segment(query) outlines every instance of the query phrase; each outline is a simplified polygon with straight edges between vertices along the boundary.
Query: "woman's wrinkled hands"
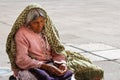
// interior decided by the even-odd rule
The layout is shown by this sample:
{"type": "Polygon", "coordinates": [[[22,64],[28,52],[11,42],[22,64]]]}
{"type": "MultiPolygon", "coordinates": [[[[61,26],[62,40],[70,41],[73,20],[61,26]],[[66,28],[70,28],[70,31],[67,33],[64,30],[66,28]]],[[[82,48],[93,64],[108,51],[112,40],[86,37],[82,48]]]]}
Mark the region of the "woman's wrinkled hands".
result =
{"type": "Polygon", "coordinates": [[[62,65],[62,64],[57,67],[53,65],[47,64],[42,64],[40,68],[49,72],[50,73],[51,73],[57,76],[61,76],[64,75],[67,70],[67,66],[66,65],[62,65]]]}
{"type": "Polygon", "coordinates": [[[66,65],[67,64],[62,64],[57,67],[63,72],[61,73],[65,74],[68,69],[66,65]]]}

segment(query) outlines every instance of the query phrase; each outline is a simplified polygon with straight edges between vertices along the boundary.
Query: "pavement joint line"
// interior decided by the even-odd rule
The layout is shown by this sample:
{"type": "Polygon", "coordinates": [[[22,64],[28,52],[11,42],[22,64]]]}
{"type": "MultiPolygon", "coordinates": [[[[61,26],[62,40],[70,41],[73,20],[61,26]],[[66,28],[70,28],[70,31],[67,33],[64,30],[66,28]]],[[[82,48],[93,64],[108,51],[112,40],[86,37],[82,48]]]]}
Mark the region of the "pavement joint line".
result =
{"type": "Polygon", "coordinates": [[[101,50],[89,51],[92,52],[96,52],[103,51],[114,50],[118,50],[118,48],[114,49],[116,48],[112,49],[109,49],[101,50]]]}
{"type": "MultiPolygon", "coordinates": [[[[88,51],[91,52],[95,52],[102,51],[115,50],[120,49],[118,48],[114,48],[112,49],[108,49],[102,50],[98,50],[88,51]]],[[[72,47],[76,49],[84,51],[86,50],[80,48],[78,49],[79,48],[74,46],[74,47],[73,46],[72,44],[71,48],[72,47]]],[[[70,46],[69,44],[63,43],[67,46],[70,46]]],[[[82,51],[82,53],[83,53],[83,52],[82,51]]]]}
{"type": "Polygon", "coordinates": [[[1,21],[0,22],[0,23],[4,24],[8,26],[13,26],[5,22],[1,21]]]}
{"type": "Polygon", "coordinates": [[[103,58],[108,61],[112,61],[112,62],[120,64],[120,62],[116,61],[112,59],[111,59],[98,55],[86,50],[76,47],[72,45],[67,45],[72,47],[78,49],[91,54],[99,57],[103,58]]]}
{"type": "Polygon", "coordinates": [[[10,75],[14,73],[12,71],[11,68],[8,67],[0,67],[0,70],[4,70],[7,71],[4,73],[2,75],[0,74],[0,77],[4,77],[4,76],[7,76],[10,75]],[[6,73],[7,72],[7,73],[6,73]]]}

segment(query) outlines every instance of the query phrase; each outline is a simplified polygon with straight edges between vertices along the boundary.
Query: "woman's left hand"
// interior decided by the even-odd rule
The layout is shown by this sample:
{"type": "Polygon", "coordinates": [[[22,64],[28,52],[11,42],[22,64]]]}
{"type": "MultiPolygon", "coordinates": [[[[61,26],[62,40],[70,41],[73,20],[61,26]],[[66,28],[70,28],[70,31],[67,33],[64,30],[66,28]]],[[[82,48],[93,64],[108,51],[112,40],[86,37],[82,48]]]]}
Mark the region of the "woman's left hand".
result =
{"type": "Polygon", "coordinates": [[[60,65],[59,66],[60,71],[61,70],[64,75],[68,69],[66,64],[62,64],[60,65]]]}

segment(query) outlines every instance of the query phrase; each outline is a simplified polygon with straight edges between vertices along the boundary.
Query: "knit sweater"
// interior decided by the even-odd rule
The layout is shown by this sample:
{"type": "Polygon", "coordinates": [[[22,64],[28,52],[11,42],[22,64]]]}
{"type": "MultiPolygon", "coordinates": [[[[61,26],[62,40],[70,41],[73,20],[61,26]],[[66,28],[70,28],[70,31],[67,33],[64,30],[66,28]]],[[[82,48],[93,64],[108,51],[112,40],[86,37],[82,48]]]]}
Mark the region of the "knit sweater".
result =
{"type": "Polygon", "coordinates": [[[65,57],[61,54],[56,54],[52,52],[48,43],[45,36],[41,35],[43,34],[32,32],[34,31],[29,28],[25,26],[22,26],[18,31],[15,36],[16,48],[16,63],[18,66],[19,67],[23,69],[27,69],[36,67],[40,66],[41,63],[45,63],[51,60],[53,60],[55,62],[60,63],[64,63],[65,61],[65,57]]]}

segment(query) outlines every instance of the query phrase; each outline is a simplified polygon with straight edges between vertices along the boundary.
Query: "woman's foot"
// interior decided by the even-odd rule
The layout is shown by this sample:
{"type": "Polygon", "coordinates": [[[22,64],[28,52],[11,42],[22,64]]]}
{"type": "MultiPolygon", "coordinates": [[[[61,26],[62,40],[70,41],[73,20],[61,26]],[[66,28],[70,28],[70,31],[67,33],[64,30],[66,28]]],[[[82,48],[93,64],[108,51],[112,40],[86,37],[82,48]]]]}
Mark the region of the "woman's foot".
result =
{"type": "Polygon", "coordinates": [[[9,80],[17,80],[12,74],[9,78],[9,80]]]}

